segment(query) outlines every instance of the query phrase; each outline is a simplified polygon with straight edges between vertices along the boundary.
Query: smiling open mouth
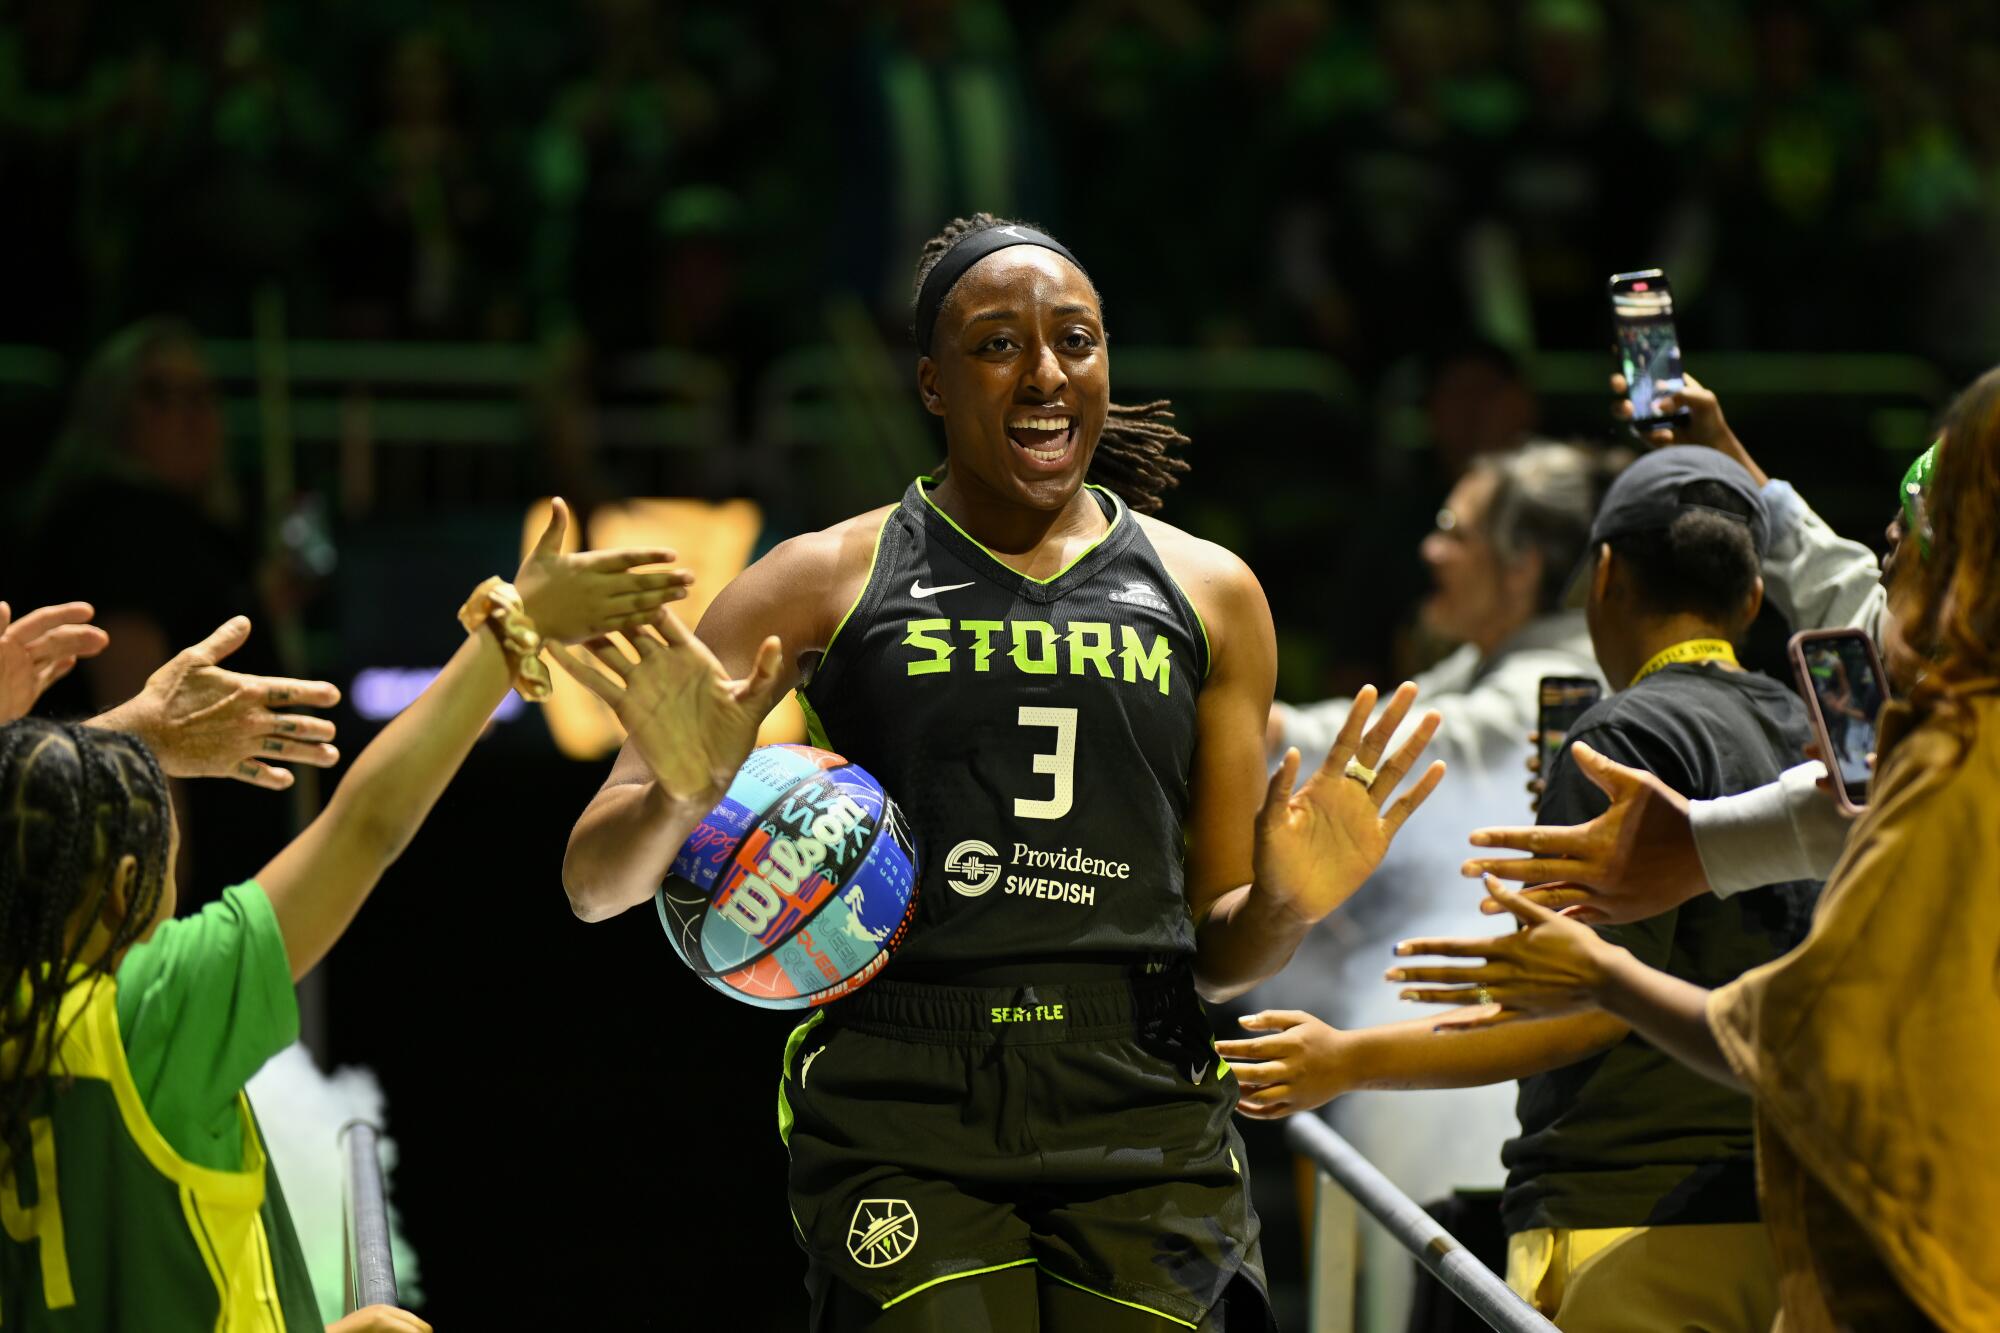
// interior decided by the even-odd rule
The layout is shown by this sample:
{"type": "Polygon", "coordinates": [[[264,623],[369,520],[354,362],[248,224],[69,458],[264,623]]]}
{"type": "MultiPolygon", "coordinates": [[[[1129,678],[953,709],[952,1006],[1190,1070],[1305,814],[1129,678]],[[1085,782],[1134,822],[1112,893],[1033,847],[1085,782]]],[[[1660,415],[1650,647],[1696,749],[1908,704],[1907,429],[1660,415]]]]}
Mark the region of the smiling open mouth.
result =
{"type": "Polygon", "coordinates": [[[1010,440],[1032,463],[1049,467],[1059,466],[1068,460],[1075,443],[1075,418],[1066,414],[1050,413],[1018,418],[1008,424],[1007,433],[1010,440]]]}

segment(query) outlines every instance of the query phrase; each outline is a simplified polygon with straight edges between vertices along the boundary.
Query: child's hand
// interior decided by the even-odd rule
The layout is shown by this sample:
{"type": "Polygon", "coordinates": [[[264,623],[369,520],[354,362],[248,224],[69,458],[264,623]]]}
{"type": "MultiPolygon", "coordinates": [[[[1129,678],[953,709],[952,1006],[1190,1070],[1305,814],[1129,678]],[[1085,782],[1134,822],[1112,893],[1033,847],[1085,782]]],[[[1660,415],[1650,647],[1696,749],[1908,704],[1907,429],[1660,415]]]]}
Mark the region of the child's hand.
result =
{"type": "Polygon", "coordinates": [[[562,554],[562,545],[569,521],[568,505],[559,496],[553,500],[549,524],[513,581],[538,632],[549,642],[573,642],[615,630],[631,630],[651,621],[662,604],[684,598],[694,575],[682,570],[636,572],[634,567],[670,563],[678,556],[669,548],[630,548],[562,554]]]}
{"type": "Polygon", "coordinates": [[[1274,1119],[1316,1108],[1351,1089],[1351,1074],[1344,1059],[1347,1034],[1302,1011],[1280,1010],[1252,1014],[1240,1020],[1243,1028],[1266,1035],[1245,1039],[1217,1041],[1216,1050],[1230,1065],[1243,1089],[1237,1111],[1251,1118],[1274,1119]]]}
{"type": "Polygon", "coordinates": [[[1476,965],[1413,966],[1402,963],[1385,973],[1390,982],[1415,983],[1398,993],[1401,1000],[1462,1006],[1460,1014],[1438,1021],[1437,1030],[1489,1027],[1530,1018],[1560,1016],[1599,1008],[1619,956],[1627,953],[1586,925],[1506,889],[1496,877],[1487,874],[1484,881],[1489,896],[1518,919],[1521,929],[1492,939],[1416,939],[1401,941],[1394,950],[1399,957],[1428,955],[1483,960],[1476,965]]]}

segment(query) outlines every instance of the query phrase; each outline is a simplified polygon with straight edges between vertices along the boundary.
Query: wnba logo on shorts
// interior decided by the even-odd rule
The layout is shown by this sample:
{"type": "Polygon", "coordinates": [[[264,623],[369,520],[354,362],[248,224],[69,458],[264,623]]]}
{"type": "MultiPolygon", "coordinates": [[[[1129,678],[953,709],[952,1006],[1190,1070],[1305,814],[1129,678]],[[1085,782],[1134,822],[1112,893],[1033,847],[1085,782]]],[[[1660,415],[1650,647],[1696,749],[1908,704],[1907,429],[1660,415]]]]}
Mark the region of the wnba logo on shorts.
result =
{"type": "Polygon", "coordinates": [[[983,840],[971,839],[961,842],[952,848],[945,858],[944,867],[948,885],[960,895],[976,898],[990,890],[999,879],[1003,868],[997,857],[997,849],[983,840]]]}
{"type": "Polygon", "coordinates": [[[889,1266],[907,1256],[918,1238],[918,1222],[913,1210],[906,1201],[897,1199],[864,1199],[858,1203],[850,1224],[847,1244],[851,1257],[864,1268],[879,1268],[889,1266]]]}

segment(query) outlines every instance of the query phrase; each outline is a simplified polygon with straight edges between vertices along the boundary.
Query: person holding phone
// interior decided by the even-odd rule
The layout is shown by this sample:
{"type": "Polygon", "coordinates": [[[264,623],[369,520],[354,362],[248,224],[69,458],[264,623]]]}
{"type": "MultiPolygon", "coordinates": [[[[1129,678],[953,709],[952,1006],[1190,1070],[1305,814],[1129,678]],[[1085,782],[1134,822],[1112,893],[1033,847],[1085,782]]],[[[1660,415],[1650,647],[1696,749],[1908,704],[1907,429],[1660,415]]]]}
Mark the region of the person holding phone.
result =
{"type": "Polygon", "coordinates": [[[2000,619],[2000,368],[1983,375],[1953,404],[1913,534],[1928,558],[1895,562],[1890,655],[1927,663],[1908,700],[1885,708],[1871,800],[1817,906],[1810,934],[1800,947],[1718,989],[1665,975],[1595,932],[1489,880],[1489,891],[1526,928],[1493,940],[1410,940],[1406,951],[1482,962],[1398,967],[1409,1000],[1477,1006],[1446,1023],[1491,1032],[1609,1013],[1686,1067],[1755,1097],[1759,1193],[1780,1271],[1786,1329],[2000,1328],[2000,1178],[1990,1144],[2000,1113],[2000,999],[1992,980],[2000,947],[2000,619]]]}
{"type": "MultiPolygon", "coordinates": [[[[1585,743],[1571,750],[1578,768],[1610,801],[1604,813],[1574,826],[1491,826],[1474,830],[1470,842],[1490,854],[1465,859],[1460,872],[1542,886],[1527,891],[1536,902],[1600,926],[1644,920],[1708,892],[1724,897],[1769,883],[1829,876],[1847,844],[1851,817],[1829,798],[1829,773],[1818,759],[1793,766],[1768,786],[1728,797],[1691,801],[1650,774],[1598,754],[1585,743]]],[[[1851,626],[1883,649],[1887,684],[1894,695],[1908,695],[1924,665],[1907,651],[1887,609],[1887,587],[1901,563],[1928,560],[1927,528],[1937,450],[1935,443],[1912,462],[1901,480],[1886,533],[1888,552],[1879,563],[1866,546],[1836,536],[1787,483],[1766,478],[1758,484],[1772,522],[1772,542],[1762,564],[1767,594],[1801,630],[1851,626]]],[[[1686,432],[1764,478],[1724,418],[1716,394],[1689,378],[1683,393],[1692,413],[1686,432]]],[[[1679,433],[1659,431],[1655,442],[1679,439],[1679,433]]],[[[1481,908],[1490,914],[1504,910],[1491,898],[1481,908]]],[[[1629,417],[1632,408],[1621,399],[1615,411],[1629,417]]]]}
{"type": "MultiPolygon", "coordinates": [[[[1352,1091],[1451,1088],[1519,1079],[1520,1133],[1506,1145],[1507,1185],[1502,1204],[1509,1285],[1567,1330],[1766,1328],[1776,1308],[1775,1274],[1755,1201],[1750,1103],[1662,1057],[1614,1016],[1596,1013],[1472,1034],[1438,1034],[1428,1017],[1344,1032],[1302,1012],[1254,1015],[1244,1024],[1259,1036],[1218,1045],[1247,1090],[1240,1109],[1251,1118],[1288,1115],[1352,1091]]],[[[1595,654],[1607,678],[1623,687],[1579,718],[1548,777],[1542,817],[1566,824],[1598,812],[1604,799],[1571,757],[1583,743],[1658,776],[1675,789],[1712,797],[1771,781],[1809,740],[1804,707],[1785,685],[1739,666],[1732,646],[1760,608],[1759,554],[1767,545],[1766,517],[1750,475],[1712,450],[1670,446],[1638,460],[1614,483],[1592,527],[1587,612],[1595,654]]],[[[1802,880],[1725,901],[1711,897],[1611,934],[1615,942],[1669,974],[1703,985],[1722,985],[1803,940],[1817,883],[1802,880]]]]}

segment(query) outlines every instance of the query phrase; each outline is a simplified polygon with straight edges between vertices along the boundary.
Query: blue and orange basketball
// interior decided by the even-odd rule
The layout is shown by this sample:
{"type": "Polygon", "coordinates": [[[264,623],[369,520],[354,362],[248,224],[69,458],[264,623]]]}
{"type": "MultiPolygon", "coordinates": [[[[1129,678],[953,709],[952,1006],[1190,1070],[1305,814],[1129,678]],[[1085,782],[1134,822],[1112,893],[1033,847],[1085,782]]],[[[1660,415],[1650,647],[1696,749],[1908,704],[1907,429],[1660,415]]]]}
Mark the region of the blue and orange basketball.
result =
{"type": "Polygon", "coordinates": [[[896,806],[872,776],[840,756],[807,745],[761,746],[746,759],[724,798],[688,836],[655,898],[661,921],[677,954],[714,988],[752,1005],[778,1009],[809,1008],[849,994],[877,975],[907,931],[915,903],[917,877],[914,851],[896,806]]]}

